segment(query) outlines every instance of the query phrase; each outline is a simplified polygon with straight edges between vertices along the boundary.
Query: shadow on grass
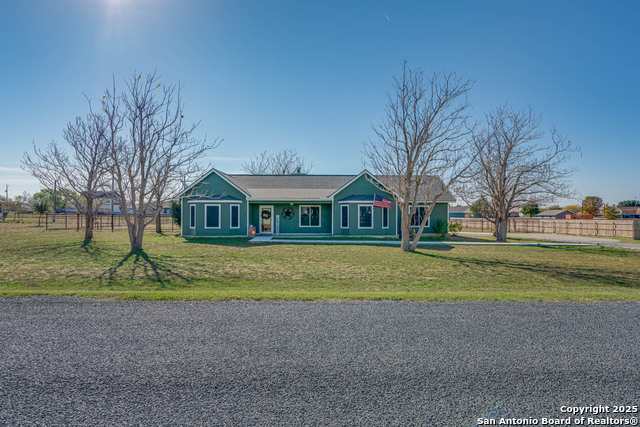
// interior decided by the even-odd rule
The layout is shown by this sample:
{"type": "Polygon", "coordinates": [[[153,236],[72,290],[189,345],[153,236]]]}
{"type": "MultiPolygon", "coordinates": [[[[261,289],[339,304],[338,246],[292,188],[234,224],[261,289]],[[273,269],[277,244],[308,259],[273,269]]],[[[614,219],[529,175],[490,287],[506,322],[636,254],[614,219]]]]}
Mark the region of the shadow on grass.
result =
{"type": "Polygon", "coordinates": [[[160,285],[173,284],[177,281],[182,284],[191,283],[194,279],[178,272],[176,266],[171,264],[169,261],[151,257],[142,249],[129,252],[117,265],[106,270],[100,277],[102,281],[111,284],[122,281],[120,271],[130,263],[131,267],[129,275],[131,281],[139,280],[141,277],[147,280],[160,285]],[[142,273],[140,277],[136,277],[140,275],[140,270],[142,273]]]}
{"type": "MultiPolygon", "coordinates": [[[[513,269],[532,274],[547,276],[551,279],[563,280],[595,282],[601,285],[618,286],[629,288],[640,288],[640,278],[631,271],[606,269],[592,267],[542,264],[517,262],[511,262],[503,259],[489,260],[442,255],[437,253],[436,247],[420,248],[424,251],[415,251],[416,255],[437,259],[457,262],[462,265],[469,264],[488,268],[487,274],[501,275],[501,269],[513,269]]],[[[589,253],[598,248],[582,247],[568,247],[573,251],[585,250],[589,253]]],[[[551,249],[566,249],[558,247],[540,247],[544,250],[551,249]]],[[[531,276],[531,280],[535,280],[535,276],[531,276]]],[[[602,255],[601,251],[596,254],[602,255]]]]}

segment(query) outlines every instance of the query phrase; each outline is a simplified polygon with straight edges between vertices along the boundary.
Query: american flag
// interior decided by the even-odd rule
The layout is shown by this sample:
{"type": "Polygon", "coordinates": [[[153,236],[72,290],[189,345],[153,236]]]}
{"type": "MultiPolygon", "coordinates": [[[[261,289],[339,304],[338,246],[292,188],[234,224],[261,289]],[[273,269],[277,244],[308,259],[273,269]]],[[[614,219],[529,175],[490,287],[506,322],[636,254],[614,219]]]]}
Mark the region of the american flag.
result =
{"type": "Polygon", "coordinates": [[[380,207],[386,209],[390,209],[393,207],[393,203],[389,200],[386,199],[381,196],[378,195],[374,195],[374,199],[373,204],[374,207],[380,207]]]}

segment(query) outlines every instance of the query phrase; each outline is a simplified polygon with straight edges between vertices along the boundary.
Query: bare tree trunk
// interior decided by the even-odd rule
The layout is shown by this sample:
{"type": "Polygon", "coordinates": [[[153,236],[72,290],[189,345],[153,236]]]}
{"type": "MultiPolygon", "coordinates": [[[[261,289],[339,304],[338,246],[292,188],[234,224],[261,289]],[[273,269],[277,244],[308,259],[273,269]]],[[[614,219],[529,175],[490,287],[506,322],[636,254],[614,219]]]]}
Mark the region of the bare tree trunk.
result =
{"type": "MultiPolygon", "coordinates": [[[[411,248],[410,238],[411,236],[411,222],[410,224],[411,217],[408,215],[402,215],[401,220],[401,231],[402,231],[401,250],[404,252],[408,252],[412,251],[411,248]]],[[[403,210],[407,208],[403,208],[403,210]]]]}
{"type": "Polygon", "coordinates": [[[85,228],[85,238],[84,236],[85,241],[90,241],[93,237],[94,221],[94,217],[93,213],[87,213],[86,215],[85,228]]]}
{"type": "Polygon", "coordinates": [[[133,214],[134,221],[129,226],[129,234],[131,249],[131,251],[141,250],[143,245],[143,238],[145,225],[144,220],[144,215],[137,213],[133,214]]]}
{"type": "Polygon", "coordinates": [[[85,229],[85,234],[84,241],[89,241],[93,238],[94,220],[93,205],[93,201],[91,197],[87,197],[85,229]]]}
{"type": "Polygon", "coordinates": [[[498,242],[506,242],[507,236],[508,220],[506,219],[496,219],[495,226],[495,235],[498,242]]]}
{"type": "Polygon", "coordinates": [[[161,215],[159,213],[156,217],[156,232],[158,233],[162,233],[161,215]]]}

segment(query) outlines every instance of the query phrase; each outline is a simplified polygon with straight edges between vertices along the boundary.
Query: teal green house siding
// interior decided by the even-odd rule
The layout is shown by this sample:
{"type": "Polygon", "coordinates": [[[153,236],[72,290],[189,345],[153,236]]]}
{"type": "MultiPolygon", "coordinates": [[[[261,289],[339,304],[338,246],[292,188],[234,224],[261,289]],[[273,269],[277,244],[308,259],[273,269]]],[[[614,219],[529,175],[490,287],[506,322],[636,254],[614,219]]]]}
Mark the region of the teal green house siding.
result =
{"type": "Polygon", "coordinates": [[[279,202],[260,201],[260,202],[250,202],[250,226],[255,226],[258,233],[260,232],[260,206],[273,206],[273,231],[279,231],[279,234],[330,234],[332,221],[331,214],[331,202],[289,202],[285,203],[279,202]],[[300,226],[300,206],[320,206],[320,226],[300,226]],[[293,216],[288,219],[285,211],[289,208],[293,210],[293,216]],[[279,227],[275,226],[279,222],[279,227]]]}
{"type": "Polygon", "coordinates": [[[183,236],[247,236],[247,215],[248,203],[244,194],[218,175],[213,172],[200,180],[198,184],[183,194],[181,201],[181,231],[183,236]],[[220,229],[205,228],[205,205],[220,205],[220,229]],[[239,228],[231,228],[231,204],[239,206],[239,228]],[[195,228],[191,228],[190,219],[190,206],[195,206],[195,228]],[[198,200],[204,198],[211,199],[204,201],[198,200]],[[237,199],[232,201],[229,199],[237,199]]]}
{"type": "MultiPolygon", "coordinates": [[[[271,207],[271,234],[301,234],[351,236],[397,236],[400,232],[400,213],[391,194],[381,189],[371,181],[376,179],[366,173],[353,177],[346,175],[305,176],[302,180],[298,177],[281,181],[267,181],[274,176],[246,175],[229,175],[213,170],[182,193],[180,199],[182,211],[181,234],[185,237],[243,237],[248,235],[250,227],[255,227],[256,233],[261,234],[261,209],[271,207]],[[301,223],[301,207],[316,205],[319,209],[319,221],[310,225],[301,223]],[[360,206],[372,212],[371,227],[363,227],[360,221],[360,206]],[[387,209],[373,206],[374,194],[393,202],[393,208],[387,209]],[[232,206],[237,206],[237,223],[237,227],[232,227],[232,206]],[[342,223],[342,211],[344,206],[348,206],[348,224],[342,223]],[[191,209],[195,210],[195,224],[191,223],[191,209]],[[387,227],[382,223],[385,212],[388,216],[387,227]],[[282,190],[284,194],[281,200],[269,197],[279,195],[282,190]],[[280,182],[283,187],[271,187],[272,182],[280,182]],[[209,215],[209,224],[216,227],[207,227],[207,215],[209,215]],[[304,198],[298,200],[286,195],[304,198]],[[255,189],[248,185],[248,178],[255,189]],[[270,191],[269,195],[263,191],[270,191]]],[[[436,204],[424,233],[436,233],[435,228],[437,221],[448,221],[448,202],[436,204]]],[[[312,221],[305,215],[305,219],[312,221]]]]}
{"type": "Polygon", "coordinates": [[[388,210],[389,218],[389,224],[388,228],[383,228],[383,208],[377,207],[373,207],[373,196],[377,194],[389,200],[393,201],[391,194],[380,189],[369,180],[373,179],[365,174],[356,179],[343,189],[333,195],[334,202],[333,207],[334,229],[332,234],[346,236],[395,236],[399,232],[396,228],[397,220],[395,202],[393,208],[388,210]],[[359,228],[360,223],[359,219],[359,205],[368,205],[372,206],[373,212],[373,228],[359,228]],[[341,214],[343,205],[348,205],[348,228],[342,228],[341,214]]]}
{"type": "MultiPolygon", "coordinates": [[[[423,233],[437,233],[436,229],[437,221],[448,222],[448,203],[436,203],[434,208],[429,219],[429,227],[425,226],[423,233]]],[[[400,225],[398,225],[399,229],[400,231],[400,225]]]]}

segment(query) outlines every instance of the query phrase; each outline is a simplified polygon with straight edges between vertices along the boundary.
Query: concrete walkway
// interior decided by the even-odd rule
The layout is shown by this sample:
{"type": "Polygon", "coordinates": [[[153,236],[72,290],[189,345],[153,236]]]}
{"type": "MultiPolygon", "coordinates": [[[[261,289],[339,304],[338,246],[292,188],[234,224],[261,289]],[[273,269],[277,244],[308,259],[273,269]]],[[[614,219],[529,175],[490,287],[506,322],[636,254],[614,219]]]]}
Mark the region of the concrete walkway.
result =
{"type": "MultiPolygon", "coordinates": [[[[395,240],[366,240],[312,239],[281,239],[271,236],[257,236],[249,241],[252,243],[292,243],[313,244],[370,245],[385,245],[400,246],[401,241],[395,240]]],[[[441,241],[426,241],[419,242],[419,246],[512,246],[591,246],[594,244],[586,243],[547,243],[525,242],[511,242],[505,243],[488,241],[484,242],[441,241]]]]}
{"type": "MultiPolygon", "coordinates": [[[[640,243],[627,243],[616,239],[587,236],[567,235],[563,234],[543,233],[508,233],[508,237],[515,238],[523,238],[527,239],[551,241],[565,243],[579,243],[583,244],[613,247],[618,247],[640,251],[640,243]]],[[[460,232],[459,235],[471,237],[476,236],[492,236],[492,233],[482,232],[460,232]]]]}

